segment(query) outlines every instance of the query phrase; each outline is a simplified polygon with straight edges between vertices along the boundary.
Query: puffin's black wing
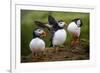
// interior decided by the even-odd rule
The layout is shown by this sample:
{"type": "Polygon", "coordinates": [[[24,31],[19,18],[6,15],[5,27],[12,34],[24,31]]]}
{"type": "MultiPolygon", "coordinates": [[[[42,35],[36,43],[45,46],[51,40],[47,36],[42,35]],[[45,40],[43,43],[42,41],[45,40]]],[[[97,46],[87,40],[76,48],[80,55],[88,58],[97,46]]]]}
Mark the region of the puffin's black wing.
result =
{"type": "Polygon", "coordinates": [[[58,29],[58,23],[55,18],[50,15],[48,15],[48,21],[49,25],[53,26],[52,27],[50,32],[51,34],[50,43],[50,47],[54,46],[53,45],[53,43],[52,43],[55,31],[58,29]]]}
{"type": "Polygon", "coordinates": [[[34,21],[34,22],[38,27],[42,28],[46,28],[46,29],[50,30],[50,27],[46,26],[46,23],[45,23],[38,21],[34,21]]]}
{"type": "Polygon", "coordinates": [[[48,15],[48,19],[49,25],[52,25],[54,29],[55,28],[58,26],[58,22],[54,19],[56,18],[54,18],[50,15],[48,15]]]}

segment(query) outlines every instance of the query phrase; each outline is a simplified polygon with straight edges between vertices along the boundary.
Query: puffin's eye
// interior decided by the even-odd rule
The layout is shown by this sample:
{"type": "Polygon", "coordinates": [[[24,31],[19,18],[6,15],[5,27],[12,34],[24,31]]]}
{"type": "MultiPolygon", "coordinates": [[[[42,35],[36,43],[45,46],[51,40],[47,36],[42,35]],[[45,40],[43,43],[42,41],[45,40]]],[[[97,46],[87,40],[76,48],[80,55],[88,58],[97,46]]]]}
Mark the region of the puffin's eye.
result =
{"type": "Polygon", "coordinates": [[[40,28],[39,31],[41,31],[40,28]]]}
{"type": "Polygon", "coordinates": [[[62,24],[62,22],[59,23],[62,24]]]}
{"type": "Polygon", "coordinates": [[[38,29],[39,32],[42,30],[38,29]]]}

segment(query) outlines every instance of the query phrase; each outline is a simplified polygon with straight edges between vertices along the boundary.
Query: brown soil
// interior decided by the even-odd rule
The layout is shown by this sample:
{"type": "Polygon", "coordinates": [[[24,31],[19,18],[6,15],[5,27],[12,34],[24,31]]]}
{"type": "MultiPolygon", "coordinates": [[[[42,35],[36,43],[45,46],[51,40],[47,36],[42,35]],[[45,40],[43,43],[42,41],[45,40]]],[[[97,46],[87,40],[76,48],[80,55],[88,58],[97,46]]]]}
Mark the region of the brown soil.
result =
{"type": "Polygon", "coordinates": [[[60,61],[75,60],[85,60],[89,59],[89,43],[83,40],[81,40],[81,44],[75,48],[66,48],[68,47],[64,48],[57,48],[57,51],[55,51],[55,48],[46,48],[46,54],[43,54],[38,56],[34,56],[31,54],[27,56],[23,56],[21,57],[21,61],[22,63],[33,62],[41,62],[56,61],[60,61]]]}

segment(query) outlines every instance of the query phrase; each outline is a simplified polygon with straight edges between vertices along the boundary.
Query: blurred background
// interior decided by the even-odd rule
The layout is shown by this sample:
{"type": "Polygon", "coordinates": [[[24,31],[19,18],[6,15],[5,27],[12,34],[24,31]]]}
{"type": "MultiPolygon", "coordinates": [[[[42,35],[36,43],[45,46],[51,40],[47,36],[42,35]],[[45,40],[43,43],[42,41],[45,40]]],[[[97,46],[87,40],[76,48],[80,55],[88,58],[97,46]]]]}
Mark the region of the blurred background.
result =
{"type": "MultiPolygon", "coordinates": [[[[46,23],[48,23],[48,15],[50,14],[55,18],[58,20],[64,20],[68,25],[71,21],[72,20],[76,18],[81,18],[81,19],[83,23],[82,29],[81,30],[81,34],[80,38],[85,40],[89,42],[89,18],[90,14],[89,13],[75,12],[58,12],[44,11],[27,10],[21,10],[21,16],[20,14],[21,18],[21,56],[26,56],[30,54],[31,52],[29,48],[29,44],[32,39],[32,33],[35,28],[37,28],[36,24],[34,24],[34,22],[35,20],[40,21],[46,23]]],[[[70,44],[72,36],[70,36],[72,35],[68,32],[67,31],[68,35],[66,39],[67,45],[65,46],[68,46],[70,50],[70,44]]],[[[42,38],[46,43],[46,47],[49,47],[50,43],[50,38],[48,33],[48,36],[43,38],[42,38]]],[[[44,30],[47,31],[49,33],[46,29],[44,30]]]]}

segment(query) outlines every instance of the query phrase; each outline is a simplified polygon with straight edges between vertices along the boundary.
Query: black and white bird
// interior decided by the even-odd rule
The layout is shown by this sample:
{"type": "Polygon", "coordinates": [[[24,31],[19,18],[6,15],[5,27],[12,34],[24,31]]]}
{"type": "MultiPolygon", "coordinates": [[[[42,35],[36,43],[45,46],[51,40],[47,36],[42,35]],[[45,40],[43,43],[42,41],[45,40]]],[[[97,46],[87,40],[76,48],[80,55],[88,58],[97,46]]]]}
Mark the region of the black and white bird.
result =
{"type": "Polygon", "coordinates": [[[33,38],[30,42],[29,44],[30,50],[31,50],[33,55],[37,55],[43,53],[45,53],[45,43],[41,38],[41,36],[46,36],[46,32],[44,32],[44,30],[40,28],[37,28],[37,29],[33,31],[33,38]]]}
{"type": "Polygon", "coordinates": [[[39,21],[35,21],[35,23],[38,27],[47,28],[48,29],[50,33],[50,38],[51,36],[50,40],[51,44],[50,47],[55,47],[61,45],[65,42],[67,35],[67,33],[65,29],[63,28],[67,25],[66,24],[63,20],[58,20],[60,21],[55,20],[55,18],[50,15],[48,15],[48,23],[44,23],[39,21]]]}
{"type": "Polygon", "coordinates": [[[50,24],[52,26],[51,35],[51,46],[55,47],[60,45],[64,44],[65,40],[66,42],[67,33],[64,28],[65,24],[66,25],[64,21],[60,20],[60,21],[55,20],[55,18],[53,18],[50,14],[48,17],[49,26],[50,24]]]}
{"type": "Polygon", "coordinates": [[[70,22],[67,28],[68,31],[72,33],[73,38],[71,44],[73,47],[77,46],[79,44],[79,40],[81,29],[82,24],[83,26],[81,19],[79,18],[72,20],[72,22],[70,22]]]}

